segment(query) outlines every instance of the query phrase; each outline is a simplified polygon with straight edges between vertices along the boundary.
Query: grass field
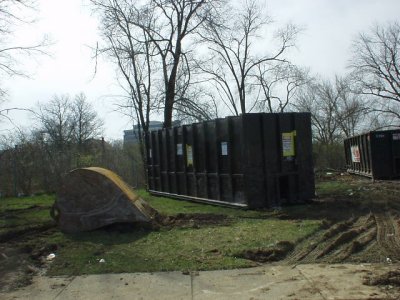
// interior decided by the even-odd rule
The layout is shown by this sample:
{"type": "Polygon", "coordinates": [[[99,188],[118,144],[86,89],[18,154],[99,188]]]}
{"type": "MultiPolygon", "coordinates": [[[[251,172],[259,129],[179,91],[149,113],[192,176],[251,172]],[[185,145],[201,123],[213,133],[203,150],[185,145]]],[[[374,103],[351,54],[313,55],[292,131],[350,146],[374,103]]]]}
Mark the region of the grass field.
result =
{"type": "Polygon", "coordinates": [[[139,191],[140,195],[162,214],[172,216],[189,214],[189,218],[178,224],[154,230],[129,227],[110,227],[86,233],[64,234],[54,227],[48,228],[52,221],[49,215],[49,209],[55,198],[47,195],[25,198],[0,199],[0,214],[3,218],[0,224],[0,240],[18,245],[22,249],[28,249],[33,252],[42,250],[43,256],[55,251],[56,257],[50,266],[47,274],[56,275],[88,274],[110,272],[139,272],[174,270],[208,270],[247,267],[257,265],[254,261],[243,258],[241,254],[246,250],[273,249],[278,242],[287,241],[293,244],[315,232],[320,226],[320,220],[282,220],[278,218],[281,212],[273,211],[249,211],[194,203],[151,196],[144,191],[139,191]],[[204,215],[210,222],[195,218],[204,215]],[[100,259],[104,259],[106,263],[99,263],[100,259]]]}
{"type": "Polygon", "coordinates": [[[48,275],[67,275],[130,272],[179,271],[210,270],[249,267],[268,262],[277,261],[282,264],[360,262],[384,262],[388,259],[394,262],[400,261],[400,187],[397,182],[376,182],[358,177],[337,174],[333,177],[318,181],[316,188],[317,198],[313,201],[303,205],[283,207],[277,210],[267,210],[255,211],[214,206],[151,196],[143,190],[137,192],[153,207],[173,221],[153,230],[119,225],[79,234],[65,234],[57,228],[49,215],[49,210],[55,198],[52,194],[32,197],[0,199],[0,282],[14,273],[27,274],[45,268],[48,275]],[[50,263],[46,262],[46,256],[53,252],[57,257],[50,263]]]}

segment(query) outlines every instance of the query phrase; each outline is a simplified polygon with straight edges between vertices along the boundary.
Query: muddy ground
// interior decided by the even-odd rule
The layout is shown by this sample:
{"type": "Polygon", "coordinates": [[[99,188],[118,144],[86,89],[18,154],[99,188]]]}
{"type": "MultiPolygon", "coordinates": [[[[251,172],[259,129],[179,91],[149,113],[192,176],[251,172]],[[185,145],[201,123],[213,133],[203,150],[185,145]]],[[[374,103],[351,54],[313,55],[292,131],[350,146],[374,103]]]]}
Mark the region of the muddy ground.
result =
{"type": "MultiPolygon", "coordinates": [[[[329,179],[351,186],[351,188],[330,194],[325,192],[300,209],[284,208],[271,217],[291,220],[314,219],[322,220],[322,226],[319,230],[296,244],[285,241],[281,241],[271,248],[263,249],[250,249],[240,254],[241,257],[261,263],[274,262],[291,265],[311,263],[395,263],[400,261],[400,181],[374,181],[357,177],[340,175],[329,179]]],[[[33,274],[44,272],[48,263],[46,256],[53,251],[57,251],[57,245],[53,244],[40,245],[33,241],[38,237],[52,234],[57,229],[54,223],[49,223],[38,227],[34,227],[24,231],[12,231],[0,235],[0,291],[5,291],[29,284],[33,274]]],[[[175,227],[191,227],[229,225],[231,220],[224,215],[202,214],[179,214],[165,218],[162,225],[168,228],[175,227]]],[[[365,280],[365,284],[400,286],[400,270],[377,277],[371,274],[365,280]]],[[[0,218],[13,218],[13,211],[9,211],[0,218]]],[[[35,206],[26,209],[41,209],[35,206]]],[[[122,230],[118,227],[107,230],[122,230]]]]}
{"type": "MultiPolygon", "coordinates": [[[[400,262],[400,181],[374,181],[357,178],[353,188],[335,196],[320,197],[315,200],[308,214],[301,216],[294,211],[291,215],[283,215],[284,218],[294,218],[311,217],[316,214],[324,221],[320,230],[300,243],[284,258],[284,262],[289,264],[308,263],[317,263],[321,262],[330,263],[352,262],[387,263],[400,262]]],[[[340,180],[347,181],[354,180],[354,177],[348,177],[340,180]]]]}
{"type": "Polygon", "coordinates": [[[0,292],[9,291],[30,284],[33,275],[45,273],[47,266],[49,262],[46,258],[48,254],[57,250],[57,245],[53,244],[45,244],[35,243],[35,238],[41,236],[53,234],[57,229],[55,223],[50,223],[43,226],[30,228],[29,230],[13,231],[9,232],[5,235],[0,235],[0,292]]]}

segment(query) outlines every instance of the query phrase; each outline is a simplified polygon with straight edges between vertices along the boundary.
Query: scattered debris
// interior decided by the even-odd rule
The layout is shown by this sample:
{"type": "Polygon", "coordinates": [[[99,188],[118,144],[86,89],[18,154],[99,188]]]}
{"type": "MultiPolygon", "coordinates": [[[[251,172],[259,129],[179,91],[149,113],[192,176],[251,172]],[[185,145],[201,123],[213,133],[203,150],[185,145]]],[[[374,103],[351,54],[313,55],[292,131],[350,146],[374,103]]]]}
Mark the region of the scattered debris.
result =
{"type": "Polygon", "coordinates": [[[50,253],[46,258],[47,261],[52,261],[56,256],[54,253],[50,253]]]}

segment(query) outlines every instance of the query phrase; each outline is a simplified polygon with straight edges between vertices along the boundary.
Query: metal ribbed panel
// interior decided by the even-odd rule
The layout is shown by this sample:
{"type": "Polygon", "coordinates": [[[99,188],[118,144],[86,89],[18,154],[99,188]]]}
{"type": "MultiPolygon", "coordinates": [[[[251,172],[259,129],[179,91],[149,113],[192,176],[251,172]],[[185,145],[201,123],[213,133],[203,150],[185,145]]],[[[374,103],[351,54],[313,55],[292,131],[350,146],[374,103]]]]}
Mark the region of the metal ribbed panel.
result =
{"type": "Polygon", "coordinates": [[[258,113],[220,119],[150,132],[150,142],[148,172],[149,191],[154,194],[219,204],[254,208],[273,207],[288,203],[298,203],[314,197],[314,183],[312,153],[311,124],[310,113],[284,113],[280,114],[258,113]]]}

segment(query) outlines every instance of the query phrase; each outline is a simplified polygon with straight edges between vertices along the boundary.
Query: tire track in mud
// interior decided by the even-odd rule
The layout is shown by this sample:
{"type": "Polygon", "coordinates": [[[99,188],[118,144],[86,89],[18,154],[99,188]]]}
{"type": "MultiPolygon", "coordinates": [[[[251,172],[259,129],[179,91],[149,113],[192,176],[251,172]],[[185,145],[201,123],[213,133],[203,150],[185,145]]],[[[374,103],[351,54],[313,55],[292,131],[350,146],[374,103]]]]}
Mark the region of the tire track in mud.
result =
{"type": "MultiPolygon", "coordinates": [[[[367,188],[369,194],[359,203],[359,207],[348,207],[349,213],[353,213],[358,218],[353,218],[343,219],[337,223],[333,224],[327,228],[322,228],[314,234],[298,244],[294,249],[286,258],[284,262],[289,264],[304,263],[316,263],[320,262],[337,263],[347,261],[355,261],[364,260],[374,262],[400,262],[400,203],[399,198],[400,186],[399,181],[384,182],[375,183],[367,188]]],[[[340,216],[345,217],[341,207],[333,206],[329,216],[340,216]]]]}
{"type": "Polygon", "coordinates": [[[400,261],[400,219],[395,215],[393,210],[379,212],[373,213],[368,216],[364,216],[357,219],[350,219],[333,225],[323,232],[320,232],[310,237],[295,248],[293,252],[284,261],[290,264],[298,263],[329,262],[341,262],[364,249],[371,243],[376,242],[379,246],[381,253],[380,261],[386,261],[387,258],[394,262],[400,261]]]}
{"type": "Polygon", "coordinates": [[[341,262],[348,258],[352,255],[361,251],[371,243],[376,240],[377,234],[377,227],[375,218],[373,214],[369,214],[358,218],[351,218],[342,222],[334,224],[327,229],[314,235],[296,247],[292,253],[285,259],[285,263],[291,264],[300,263],[331,262],[341,262]]]}
{"type": "Polygon", "coordinates": [[[386,212],[381,212],[374,214],[377,226],[377,242],[386,253],[388,257],[392,260],[400,261],[400,249],[399,230],[399,226],[396,220],[393,216],[391,211],[386,212]]]}
{"type": "Polygon", "coordinates": [[[298,245],[292,253],[286,260],[289,264],[291,263],[304,262],[302,263],[314,262],[317,258],[318,254],[320,250],[319,249],[324,241],[342,231],[347,229],[355,222],[354,218],[333,225],[324,232],[325,233],[320,232],[312,236],[303,243],[307,243],[311,239],[310,244],[305,247],[302,245],[298,245]]]}

